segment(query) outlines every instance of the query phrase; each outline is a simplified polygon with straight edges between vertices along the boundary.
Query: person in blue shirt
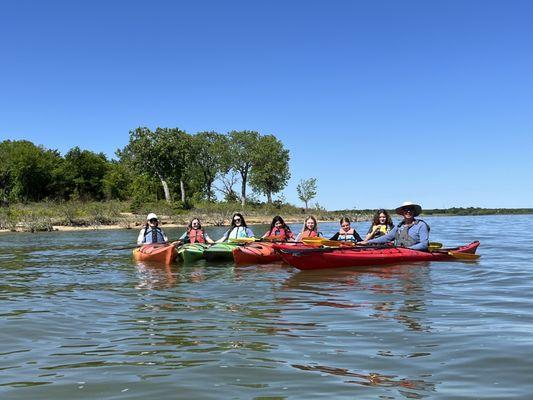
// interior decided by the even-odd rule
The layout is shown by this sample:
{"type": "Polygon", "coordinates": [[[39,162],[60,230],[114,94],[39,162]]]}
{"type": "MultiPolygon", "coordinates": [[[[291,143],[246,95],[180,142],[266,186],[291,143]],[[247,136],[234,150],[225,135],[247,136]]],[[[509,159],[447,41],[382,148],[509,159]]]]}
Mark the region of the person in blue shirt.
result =
{"type": "Polygon", "coordinates": [[[228,241],[230,239],[236,239],[249,238],[254,237],[253,231],[249,228],[248,228],[243,216],[239,213],[235,213],[232,218],[230,229],[224,233],[224,235],[219,239],[215,242],[219,243],[228,241]]]}
{"type": "Polygon", "coordinates": [[[388,233],[378,238],[358,243],[361,244],[371,244],[386,243],[394,240],[394,246],[407,248],[415,250],[427,251],[429,244],[429,233],[430,229],[428,224],[423,220],[414,218],[421,213],[422,209],[420,205],[409,202],[404,202],[401,207],[396,208],[396,213],[403,216],[403,220],[388,233]]]}
{"type": "Polygon", "coordinates": [[[145,226],[139,233],[137,241],[138,245],[148,244],[163,243],[167,243],[168,239],[164,232],[159,226],[159,221],[157,215],[153,213],[149,213],[146,219],[147,221],[145,226]]]}

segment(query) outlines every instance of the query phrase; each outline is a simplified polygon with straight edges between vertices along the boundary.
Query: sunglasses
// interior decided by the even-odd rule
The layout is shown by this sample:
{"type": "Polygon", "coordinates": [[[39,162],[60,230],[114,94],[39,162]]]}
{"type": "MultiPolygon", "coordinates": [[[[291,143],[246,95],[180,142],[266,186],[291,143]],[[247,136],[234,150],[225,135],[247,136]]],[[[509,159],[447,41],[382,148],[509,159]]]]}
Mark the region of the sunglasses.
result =
{"type": "Polygon", "coordinates": [[[240,222],[241,220],[241,218],[236,218],[232,221],[236,222],[240,222]]]}
{"type": "Polygon", "coordinates": [[[156,219],[150,219],[149,222],[153,223],[157,223],[159,221],[156,219]]]}

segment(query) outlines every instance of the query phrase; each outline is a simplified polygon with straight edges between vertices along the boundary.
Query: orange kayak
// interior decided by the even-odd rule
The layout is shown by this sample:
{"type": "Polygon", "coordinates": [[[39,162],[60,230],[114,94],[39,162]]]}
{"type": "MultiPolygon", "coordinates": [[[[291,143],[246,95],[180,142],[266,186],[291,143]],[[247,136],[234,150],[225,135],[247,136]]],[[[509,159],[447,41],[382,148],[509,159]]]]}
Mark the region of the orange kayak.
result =
{"type": "Polygon", "coordinates": [[[135,260],[140,261],[152,261],[161,263],[168,264],[172,263],[177,257],[177,252],[174,245],[162,244],[151,244],[142,246],[133,250],[133,256],[135,260]]]}
{"type": "Polygon", "coordinates": [[[263,264],[281,261],[281,256],[276,252],[272,246],[273,243],[250,243],[233,249],[233,256],[236,264],[263,264]]]}

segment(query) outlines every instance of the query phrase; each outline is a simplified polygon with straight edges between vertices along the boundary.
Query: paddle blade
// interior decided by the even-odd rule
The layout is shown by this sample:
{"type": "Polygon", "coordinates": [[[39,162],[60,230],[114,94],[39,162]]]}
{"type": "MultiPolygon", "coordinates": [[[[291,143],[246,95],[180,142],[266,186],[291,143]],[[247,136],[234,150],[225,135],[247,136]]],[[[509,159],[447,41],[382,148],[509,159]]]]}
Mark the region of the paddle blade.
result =
{"type": "Polygon", "coordinates": [[[481,257],[480,256],[480,255],[470,253],[466,253],[450,251],[447,254],[454,258],[465,260],[475,260],[481,257]]]}
{"type": "Polygon", "coordinates": [[[439,249],[443,247],[442,243],[434,242],[430,242],[428,248],[430,251],[439,249]]]}
{"type": "Polygon", "coordinates": [[[257,239],[253,237],[248,237],[244,238],[229,239],[228,242],[229,243],[248,243],[255,242],[257,239]]]}

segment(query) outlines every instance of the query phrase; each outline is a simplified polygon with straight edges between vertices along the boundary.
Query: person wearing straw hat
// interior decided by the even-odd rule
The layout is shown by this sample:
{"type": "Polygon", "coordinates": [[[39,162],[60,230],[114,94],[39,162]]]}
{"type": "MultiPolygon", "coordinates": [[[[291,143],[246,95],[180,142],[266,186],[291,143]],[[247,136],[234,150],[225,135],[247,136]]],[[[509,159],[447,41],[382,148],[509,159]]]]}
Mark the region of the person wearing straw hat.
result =
{"type": "Polygon", "coordinates": [[[427,251],[429,244],[429,233],[430,229],[428,224],[424,221],[416,218],[422,211],[421,205],[410,202],[404,202],[400,207],[396,208],[396,213],[404,218],[402,221],[388,233],[378,238],[366,241],[360,242],[362,244],[384,243],[394,241],[394,246],[409,248],[415,250],[427,251]]]}

